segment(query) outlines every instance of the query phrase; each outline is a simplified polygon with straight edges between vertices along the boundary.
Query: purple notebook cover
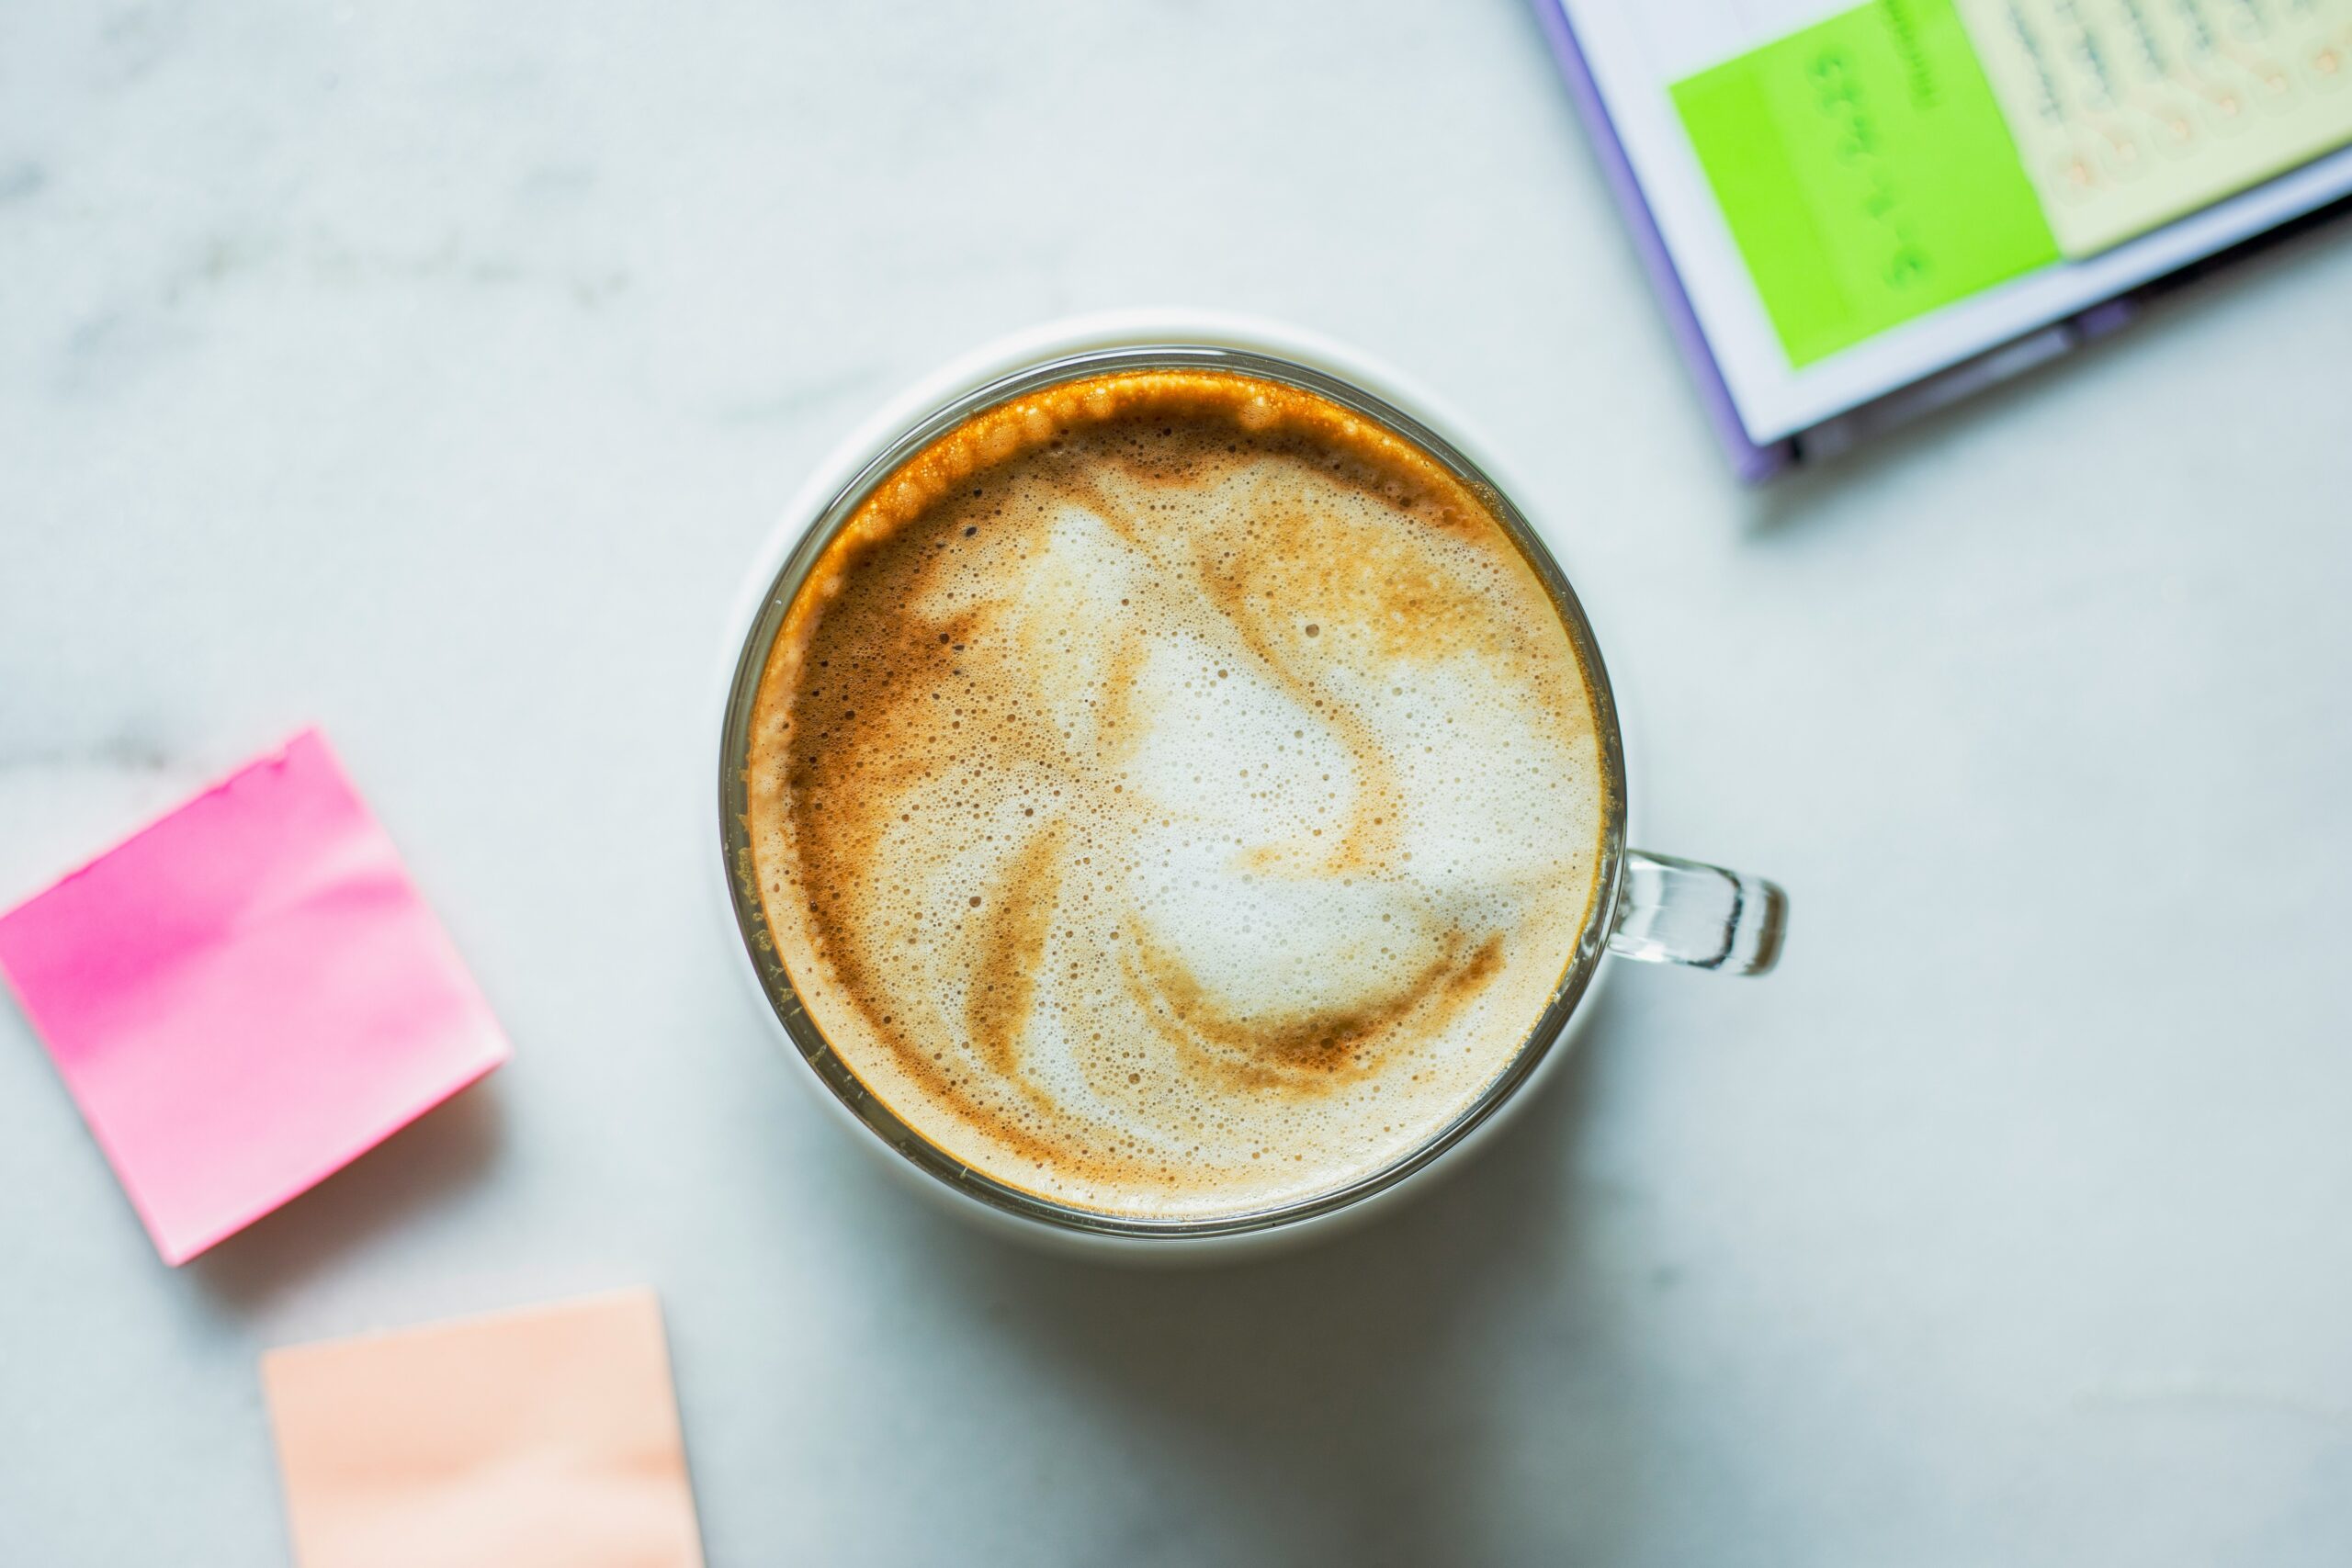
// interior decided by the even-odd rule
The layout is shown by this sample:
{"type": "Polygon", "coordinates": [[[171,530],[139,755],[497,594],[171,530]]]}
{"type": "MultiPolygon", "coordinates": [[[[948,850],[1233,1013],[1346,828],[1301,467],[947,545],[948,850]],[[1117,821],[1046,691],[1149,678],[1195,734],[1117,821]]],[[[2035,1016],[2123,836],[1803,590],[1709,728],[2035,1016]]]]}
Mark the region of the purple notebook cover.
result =
{"type": "Polygon", "coordinates": [[[1697,383],[1710,421],[1739,479],[1761,480],[1819,451],[1839,450],[1859,436],[1899,423],[2012,372],[2004,366],[2039,364],[2046,355],[2011,355],[2012,344],[2052,333],[2066,347],[2105,336],[2135,318],[2154,299],[2310,229],[2352,216],[2352,197],[2342,197],[2048,325],[1861,403],[1807,430],[1761,446],[1749,437],[1560,0],[1532,1],[1645,269],[1668,315],[1669,326],[1697,383]]]}
{"type": "Polygon", "coordinates": [[[1790,466],[1796,457],[1793,443],[1785,440],[1762,447],[1750,439],[1600,95],[1560,0],[1533,0],[1535,9],[1644,265],[1667,313],[1671,331],[1697,382],[1709,418],[1740,479],[1759,480],[1790,466]]]}

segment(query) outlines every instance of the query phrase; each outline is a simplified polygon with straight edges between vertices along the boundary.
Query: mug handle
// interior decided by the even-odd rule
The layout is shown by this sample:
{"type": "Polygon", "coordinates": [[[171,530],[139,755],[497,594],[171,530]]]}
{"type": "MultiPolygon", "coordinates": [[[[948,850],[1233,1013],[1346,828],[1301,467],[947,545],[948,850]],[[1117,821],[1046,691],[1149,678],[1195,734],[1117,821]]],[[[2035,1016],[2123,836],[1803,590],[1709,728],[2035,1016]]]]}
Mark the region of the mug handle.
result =
{"type": "Polygon", "coordinates": [[[1781,955],[1787,920],[1788,897],[1776,883],[1710,864],[1628,849],[1607,942],[1611,953],[1634,960],[1677,964],[1740,976],[1760,975],[1771,969],[1781,955]]]}

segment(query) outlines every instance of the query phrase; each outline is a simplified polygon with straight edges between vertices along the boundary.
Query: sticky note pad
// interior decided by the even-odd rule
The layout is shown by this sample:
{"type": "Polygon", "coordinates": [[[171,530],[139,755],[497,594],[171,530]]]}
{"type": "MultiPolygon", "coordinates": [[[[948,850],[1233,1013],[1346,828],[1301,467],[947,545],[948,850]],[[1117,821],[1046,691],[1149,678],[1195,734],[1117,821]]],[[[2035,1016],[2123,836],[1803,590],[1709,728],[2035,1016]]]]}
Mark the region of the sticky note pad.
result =
{"type": "Polygon", "coordinates": [[[2059,251],[1967,33],[1949,0],[1873,0],[1675,84],[1670,96],[1789,362],[1801,367],[1902,322],[2057,259],[2059,251]]]}
{"type": "Polygon", "coordinates": [[[442,929],[410,881],[393,847],[316,731],[306,731],[0,919],[0,966],[165,1261],[177,1265],[310,1188],[506,1059],[509,1044],[442,929]]]}
{"type": "Polygon", "coordinates": [[[263,1381],[274,1427],[298,1568],[696,1568],[703,1562],[658,1303],[650,1292],[633,1292],[395,1333],[274,1351],[263,1359],[263,1381]]]}
{"type": "Polygon", "coordinates": [[[1956,0],[2059,243],[2070,258],[2092,254],[2352,141],[2352,0],[1956,0]]]}

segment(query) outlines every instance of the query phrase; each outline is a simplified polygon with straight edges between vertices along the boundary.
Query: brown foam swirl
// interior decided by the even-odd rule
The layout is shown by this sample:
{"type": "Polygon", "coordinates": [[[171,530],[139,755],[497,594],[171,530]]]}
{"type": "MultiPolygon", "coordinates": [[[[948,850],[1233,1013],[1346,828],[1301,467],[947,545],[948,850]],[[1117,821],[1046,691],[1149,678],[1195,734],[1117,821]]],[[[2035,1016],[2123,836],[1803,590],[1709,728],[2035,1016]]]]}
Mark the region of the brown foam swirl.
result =
{"type": "Polygon", "coordinates": [[[1302,389],[1222,371],[1130,371],[1053,386],[974,417],[913,457],[874,491],[830,545],[788,613],[756,694],[748,778],[753,861],[772,933],[811,1018],[865,1086],[941,1149],[998,1179],[1070,1203],[1118,1213],[1194,1215],[1253,1208],[1341,1185],[1412,1149],[1461,1111],[1513,1058],[1562,974],[1591,903],[1604,820],[1593,707],[1567,632],[1509,534],[1450,472],[1396,433],[1302,389]]]}

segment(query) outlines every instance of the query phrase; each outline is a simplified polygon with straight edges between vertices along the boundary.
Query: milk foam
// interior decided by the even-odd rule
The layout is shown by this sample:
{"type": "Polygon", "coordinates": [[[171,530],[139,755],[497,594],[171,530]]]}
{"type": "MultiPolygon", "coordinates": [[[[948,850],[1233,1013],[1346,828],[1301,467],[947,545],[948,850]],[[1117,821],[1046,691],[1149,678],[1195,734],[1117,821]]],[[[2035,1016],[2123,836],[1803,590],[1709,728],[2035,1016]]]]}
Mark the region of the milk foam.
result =
{"type": "Polygon", "coordinates": [[[909,464],[847,527],[788,618],[759,691],[750,775],[753,853],[772,933],[812,1020],[864,1084],[931,1142],[982,1173],[1057,1201],[1116,1214],[1193,1217],[1258,1209],[1341,1186],[1412,1151],[1464,1109],[1515,1057],[1564,973],[1593,899],[1606,810],[1592,705],[1571,641],[1533,572],[1490,513],[1419,449],[1319,398],[1234,375],[1145,371],[1053,389],[970,423],[909,464]]]}

